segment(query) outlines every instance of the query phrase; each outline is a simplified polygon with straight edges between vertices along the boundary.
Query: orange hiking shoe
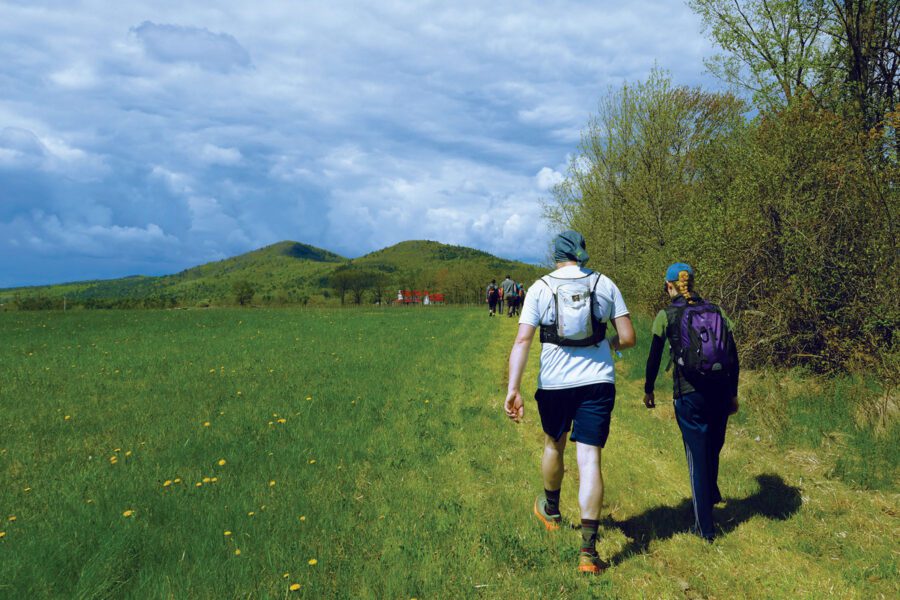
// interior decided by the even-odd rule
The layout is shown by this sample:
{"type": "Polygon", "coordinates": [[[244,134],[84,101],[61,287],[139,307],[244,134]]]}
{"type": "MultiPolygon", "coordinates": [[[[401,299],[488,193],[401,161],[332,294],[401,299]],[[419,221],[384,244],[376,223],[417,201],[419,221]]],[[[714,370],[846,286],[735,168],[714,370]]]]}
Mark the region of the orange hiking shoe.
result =
{"type": "Polygon", "coordinates": [[[582,573],[591,574],[600,574],[610,566],[600,559],[598,555],[587,552],[581,552],[579,556],[578,571],[582,573]]]}
{"type": "Polygon", "coordinates": [[[547,513],[546,508],[547,502],[545,497],[539,495],[535,500],[534,509],[534,513],[536,516],[543,524],[548,531],[555,531],[560,528],[561,514],[551,514],[547,513]]]}

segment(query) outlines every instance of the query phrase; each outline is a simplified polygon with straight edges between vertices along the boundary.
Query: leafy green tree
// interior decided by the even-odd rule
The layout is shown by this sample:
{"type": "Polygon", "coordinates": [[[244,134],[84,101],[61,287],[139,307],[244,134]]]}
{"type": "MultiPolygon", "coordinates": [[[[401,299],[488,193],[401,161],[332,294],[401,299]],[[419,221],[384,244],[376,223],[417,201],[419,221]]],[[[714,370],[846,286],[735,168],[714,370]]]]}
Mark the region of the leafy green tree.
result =
{"type": "Polygon", "coordinates": [[[233,284],[232,291],[239,305],[243,306],[251,302],[256,292],[254,284],[246,280],[239,280],[233,284]]]}
{"type": "Polygon", "coordinates": [[[817,86],[828,48],[829,37],[825,30],[829,17],[827,0],[689,0],[688,4],[701,18],[716,42],[726,53],[706,62],[711,72],[728,82],[752,92],[758,107],[769,109],[785,105],[801,92],[819,98],[817,86]]]}

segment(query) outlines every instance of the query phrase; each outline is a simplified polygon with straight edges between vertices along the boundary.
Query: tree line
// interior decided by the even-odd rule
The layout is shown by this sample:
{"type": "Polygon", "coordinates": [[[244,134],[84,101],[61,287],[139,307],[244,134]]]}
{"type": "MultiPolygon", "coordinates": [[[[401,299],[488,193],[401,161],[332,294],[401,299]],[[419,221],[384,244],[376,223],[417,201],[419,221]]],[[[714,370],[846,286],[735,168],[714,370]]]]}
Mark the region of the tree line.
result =
{"type": "Polygon", "coordinates": [[[685,260],[697,269],[698,289],[737,317],[742,352],[750,364],[805,365],[824,372],[853,367],[872,369],[895,381],[900,372],[895,343],[900,317],[895,223],[900,192],[900,105],[900,1],[750,0],[695,0],[690,2],[723,53],[709,61],[710,70],[732,85],[733,92],[714,92],[675,83],[667,73],[655,68],[647,80],[609,91],[583,132],[580,149],[544,209],[552,224],[582,231],[595,258],[642,310],[654,311],[667,302],[662,290],[663,269],[674,259],[685,260]]]}

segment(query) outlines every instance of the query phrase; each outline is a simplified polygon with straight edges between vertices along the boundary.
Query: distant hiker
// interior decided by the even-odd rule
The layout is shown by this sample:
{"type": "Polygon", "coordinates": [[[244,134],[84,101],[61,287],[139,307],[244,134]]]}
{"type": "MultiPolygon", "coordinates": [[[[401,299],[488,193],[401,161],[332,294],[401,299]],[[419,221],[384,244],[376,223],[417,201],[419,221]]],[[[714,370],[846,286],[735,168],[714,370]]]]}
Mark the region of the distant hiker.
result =
{"type": "Polygon", "coordinates": [[[499,299],[499,291],[495,279],[492,279],[490,285],[489,283],[486,289],[486,301],[489,306],[489,316],[493,318],[499,299]]]}
{"type": "Polygon", "coordinates": [[[515,314],[519,314],[521,312],[521,308],[524,302],[525,296],[525,290],[523,284],[517,283],[516,295],[517,297],[515,314]]]}
{"type": "MultiPolygon", "coordinates": [[[[505,279],[501,282],[502,296],[506,301],[507,307],[507,316],[512,317],[515,303],[516,293],[516,283],[511,279],[509,274],[507,274],[505,279]]],[[[503,310],[501,305],[500,311],[503,310]]]]}
{"type": "Polygon", "coordinates": [[[605,566],[596,552],[596,541],[604,491],[601,470],[601,450],[607,439],[615,399],[614,370],[611,349],[627,348],[635,345],[635,336],[628,310],[617,286],[609,278],[583,267],[588,258],[583,237],[575,231],[567,231],[554,238],[554,258],[558,269],[536,281],[526,294],[517,336],[510,353],[508,392],[504,405],[507,416],[517,422],[525,415],[520,385],[535,331],[539,328],[542,345],[540,367],[535,396],[545,437],[542,464],[544,492],[535,499],[534,513],[548,530],[557,530],[561,521],[559,500],[564,471],[563,457],[566,444],[566,433],[571,429],[570,439],[575,442],[579,474],[579,501],[581,513],[581,540],[578,571],[598,574],[605,566]],[[606,339],[606,326],[611,320],[617,332],[612,338],[606,339]]]}
{"type": "Polygon", "coordinates": [[[715,536],[711,507],[723,500],[717,482],[720,452],[724,443],[728,417],[738,411],[738,384],[739,364],[730,321],[719,307],[702,299],[694,290],[694,270],[686,263],[675,263],[668,268],[665,277],[666,291],[672,300],[669,306],[657,314],[652,326],[653,337],[646,367],[644,404],[649,408],[655,408],[654,387],[665,343],[669,341],[673,378],[673,390],[675,414],[681,431],[688,465],[695,520],[691,531],[710,542],[715,536]]]}

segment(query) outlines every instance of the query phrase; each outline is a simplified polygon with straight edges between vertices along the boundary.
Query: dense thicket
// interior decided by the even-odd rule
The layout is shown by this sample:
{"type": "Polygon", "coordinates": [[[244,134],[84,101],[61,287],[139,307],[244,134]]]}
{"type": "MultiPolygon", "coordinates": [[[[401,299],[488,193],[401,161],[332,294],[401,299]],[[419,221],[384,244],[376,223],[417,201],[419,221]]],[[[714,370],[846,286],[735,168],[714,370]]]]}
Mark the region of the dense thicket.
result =
{"type": "Polygon", "coordinates": [[[634,304],[649,312],[664,303],[662,270],[676,259],[695,264],[699,290],[737,316],[743,354],[753,364],[808,365],[822,372],[858,364],[875,369],[888,378],[898,378],[896,335],[900,321],[895,215],[900,197],[898,160],[897,49],[883,47],[900,29],[896,3],[873,2],[693,2],[721,46],[730,53],[718,63],[727,79],[755,82],[753,102],[746,104],[735,96],[675,85],[666,74],[654,70],[647,81],[610,91],[583,134],[580,151],[547,207],[548,217],[559,226],[583,230],[593,255],[592,263],[615,278],[634,304]]]}

